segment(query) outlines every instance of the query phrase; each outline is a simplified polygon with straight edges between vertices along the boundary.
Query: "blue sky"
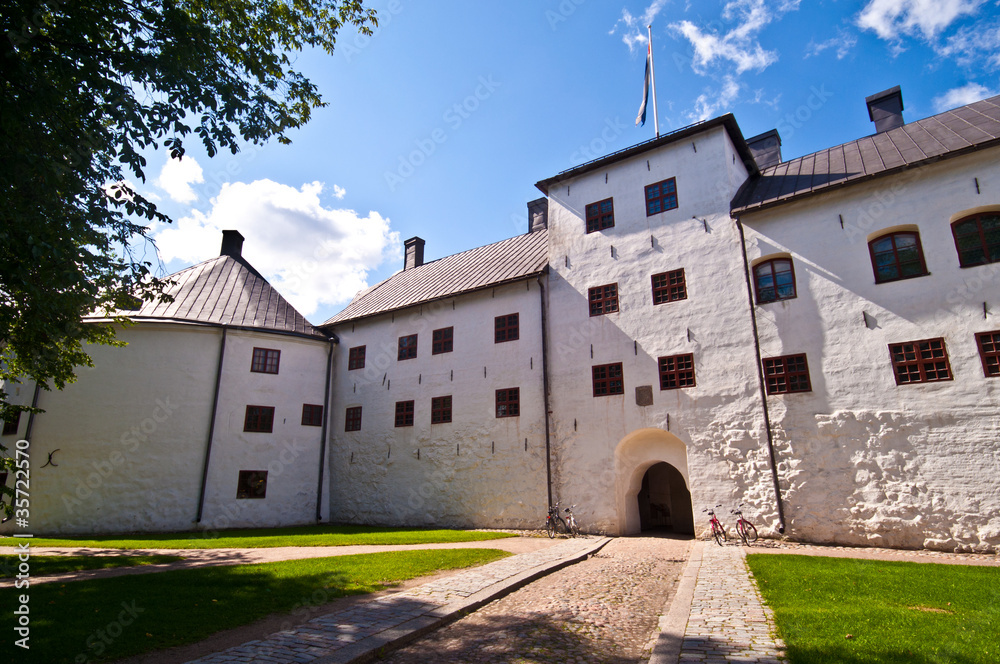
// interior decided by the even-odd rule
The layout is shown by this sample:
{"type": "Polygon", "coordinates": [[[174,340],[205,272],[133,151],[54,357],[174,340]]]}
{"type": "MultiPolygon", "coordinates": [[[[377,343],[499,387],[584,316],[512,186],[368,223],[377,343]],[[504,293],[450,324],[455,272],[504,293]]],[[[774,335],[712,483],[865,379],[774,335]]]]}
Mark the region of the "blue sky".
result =
{"type": "Polygon", "coordinates": [[[235,228],[246,236],[244,255],[311,321],[319,324],[342,308],[357,291],[401,269],[402,241],[415,235],[426,239],[425,259],[431,260],[525,232],[527,202],[541,196],[533,183],[581,163],[654,137],[652,110],[644,127],[634,126],[642,92],[647,25],[651,21],[660,133],[732,111],[746,137],[778,128],[785,158],[792,158],[873,133],[863,98],[900,84],[908,122],[1000,92],[1000,3],[996,0],[871,0],[866,2],[769,0],[613,2],[590,0],[380,1],[368,3],[379,12],[380,25],[370,38],[343,31],[335,54],[300,53],[295,66],[316,82],[328,106],[316,111],[310,124],[292,135],[292,145],[245,146],[239,155],[220,154],[210,160],[189,138],[184,162],[169,163],[165,152],[148,155],[147,181],[139,189],[155,198],[175,223],[153,229],[165,272],[170,273],[218,254],[222,229],[235,228]]]}

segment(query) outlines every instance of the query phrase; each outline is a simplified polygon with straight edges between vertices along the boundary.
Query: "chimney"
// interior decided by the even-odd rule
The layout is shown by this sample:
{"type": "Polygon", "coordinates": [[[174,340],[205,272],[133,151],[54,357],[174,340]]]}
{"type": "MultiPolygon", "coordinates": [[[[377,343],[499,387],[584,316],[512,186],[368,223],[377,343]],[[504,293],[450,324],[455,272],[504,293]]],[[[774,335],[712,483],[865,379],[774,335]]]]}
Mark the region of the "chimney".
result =
{"type": "Polygon", "coordinates": [[[220,252],[220,256],[228,256],[239,259],[241,255],[243,243],[245,238],[236,230],[223,230],[223,238],[220,252]]]}
{"type": "Polygon", "coordinates": [[[405,248],[405,257],[404,270],[412,269],[423,265],[424,261],[424,249],[425,241],[417,236],[409,239],[405,240],[404,244],[405,248]]]}
{"type": "Polygon", "coordinates": [[[865,98],[870,118],[876,124],[876,133],[880,133],[905,125],[902,115],[903,103],[900,86],[897,86],[865,98]]]}
{"type": "Polygon", "coordinates": [[[759,169],[763,170],[769,167],[781,163],[781,140],[776,128],[745,140],[747,145],[759,169]]]}
{"type": "Polygon", "coordinates": [[[528,215],[528,233],[536,232],[547,228],[548,199],[543,197],[527,203],[528,215]]]}

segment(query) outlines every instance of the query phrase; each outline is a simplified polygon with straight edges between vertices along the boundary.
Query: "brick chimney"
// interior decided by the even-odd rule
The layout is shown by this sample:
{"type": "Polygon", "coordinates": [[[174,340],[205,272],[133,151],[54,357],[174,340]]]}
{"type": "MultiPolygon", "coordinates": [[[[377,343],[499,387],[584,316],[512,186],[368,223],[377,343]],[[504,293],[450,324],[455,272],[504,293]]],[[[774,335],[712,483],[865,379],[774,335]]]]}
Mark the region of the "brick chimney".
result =
{"type": "Polygon", "coordinates": [[[781,163],[781,140],[776,128],[745,140],[747,145],[759,169],[762,170],[781,163]]]}
{"type": "Polygon", "coordinates": [[[880,133],[905,125],[902,114],[903,108],[903,103],[900,86],[891,88],[867,97],[866,101],[870,119],[876,124],[876,133],[880,133]]]}
{"type": "Polygon", "coordinates": [[[404,241],[405,255],[404,270],[412,269],[423,265],[424,261],[424,249],[425,241],[417,236],[404,241]]]}
{"type": "Polygon", "coordinates": [[[241,258],[242,247],[245,238],[237,230],[223,230],[223,238],[220,252],[220,256],[229,256],[235,258],[241,258]]]}

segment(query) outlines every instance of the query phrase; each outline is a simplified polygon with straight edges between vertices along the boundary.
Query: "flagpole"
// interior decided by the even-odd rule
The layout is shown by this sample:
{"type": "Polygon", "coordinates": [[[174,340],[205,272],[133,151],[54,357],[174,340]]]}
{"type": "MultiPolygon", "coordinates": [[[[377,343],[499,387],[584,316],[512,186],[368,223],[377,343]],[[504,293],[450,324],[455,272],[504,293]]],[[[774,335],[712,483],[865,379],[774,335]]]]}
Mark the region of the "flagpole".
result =
{"type": "Polygon", "coordinates": [[[651,41],[651,24],[647,26],[648,36],[650,68],[651,90],[653,99],[654,121],[654,126],[657,139],[660,134],[658,126],[658,119],[655,86],[655,77],[653,65],[653,59],[651,41]]]}

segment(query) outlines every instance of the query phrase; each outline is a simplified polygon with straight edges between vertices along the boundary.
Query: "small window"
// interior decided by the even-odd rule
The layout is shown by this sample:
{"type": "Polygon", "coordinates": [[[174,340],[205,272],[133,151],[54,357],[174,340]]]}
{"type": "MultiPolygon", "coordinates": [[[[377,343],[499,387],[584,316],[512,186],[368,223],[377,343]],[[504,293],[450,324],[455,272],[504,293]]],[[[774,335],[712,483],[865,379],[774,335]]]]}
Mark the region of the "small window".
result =
{"type": "Polygon", "coordinates": [[[664,211],[678,208],[678,203],[675,178],[668,179],[645,187],[645,195],[647,211],[647,217],[664,211]]]}
{"type": "Polygon", "coordinates": [[[622,363],[612,363],[614,364],[598,365],[592,367],[593,397],[624,394],[623,374],[622,363]]]}
{"type": "Polygon", "coordinates": [[[791,259],[780,258],[762,262],[754,267],[754,279],[758,304],[796,298],[796,290],[793,266],[791,259]]]}
{"type": "Polygon", "coordinates": [[[18,434],[19,428],[19,424],[21,413],[21,411],[16,411],[10,419],[4,421],[1,435],[5,436],[18,434]]]}
{"type": "Polygon", "coordinates": [[[237,499],[264,499],[266,494],[267,479],[268,471],[258,470],[239,470],[238,482],[237,499]]]}
{"type": "Polygon", "coordinates": [[[279,374],[279,367],[280,351],[274,349],[254,348],[251,368],[251,372],[275,374],[279,374]]]}
{"type": "Polygon", "coordinates": [[[366,346],[362,345],[357,347],[350,348],[349,353],[348,370],[353,370],[365,368],[366,350],[366,346]]]}
{"type": "Polygon", "coordinates": [[[656,305],[674,301],[682,300],[687,298],[685,274],[683,268],[676,270],[652,275],[652,286],[653,304],[656,305]]]}
{"type": "Polygon", "coordinates": [[[768,395],[799,392],[811,392],[807,362],[805,353],[786,356],[763,359],[766,391],[768,395]]]}
{"type": "Polygon", "coordinates": [[[617,312],[619,310],[617,283],[595,287],[589,289],[589,301],[590,315],[595,316],[617,312]]]}
{"type": "Polygon", "coordinates": [[[500,343],[519,339],[519,314],[515,313],[502,316],[495,317],[495,343],[500,343]]]}
{"type": "Polygon", "coordinates": [[[660,390],[669,390],[696,386],[693,362],[693,354],[681,354],[673,356],[667,356],[658,358],[660,385],[660,390]]]}
{"type": "Polygon", "coordinates": [[[432,398],[431,410],[432,420],[432,424],[443,423],[448,423],[452,422],[452,395],[437,397],[432,398]]]}
{"type": "Polygon", "coordinates": [[[985,377],[1000,377],[1000,331],[994,331],[975,334],[983,366],[985,377]]]}
{"type": "Polygon", "coordinates": [[[951,231],[955,238],[955,247],[958,251],[958,263],[963,267],[970,267],[1000,261],[1000,212],[985,212],[961,219],[951,225],[951,231]]]}
{"type": "Polygon", "coordinates": [[[401,336],[398,340],[398,355],[397,359],[401,361],[404,360],[413,359],[417,357],[417,345],[418,335],[414,334],[415,335],[401,336]]]}
{"type": "Polygon", "coordinates": [[[432,354],[438,354],[449,353],[453,351],[453,326],[433,331],[432,346],[432,354]]]}
{"type": "Polygon", "coordinates": [[[933,339],[895,344],[890,344],[889,348],[896,381],[897,385],[916,383],[947,381],[952,380],[945,344],[942,338],[933,339]]]}
{"type": "Polygon", "coordinates": [[[362,415],[362,409],[361,405],[356,407],[349,407],[346,409],[345,424],[345,432],[356,431],[361,431],[362,415]]]}
{"type": "Polygon", "coordinates": [[[509,388],[505,389],[496,390],[496,418],[519,416],[519,388],[509,388]]]}
{"type": "Polygon", "coordinates": [[[609,228],[614,227],[613,198],[607,198],[609,199],[586,205],[586,232],[590,233],[609,228]]]}
{"type": "Polygon", "coordinates": [[[395,411],[395,427],[409,427],[414,425],[414,400],[396,402],[395,411]]]}
{"type": "Polygon", "coordinates": [[[302,419],[301,424],[304,426],[322,426],[323,409],[323,405],[305,404],[303,406],[302,419]]]}
{"type": "Polygon", "coordinates": [[[244,432],[261,432],[272,433],[275,407],[247,405],[246,410],[244,432]]]}
{"type": "Polygon", "coordinates": [[[898,232],[882,236],[869,243],[871,257],[876,283],[881,283],[923,276],[927,274],[918,233],[914,232],[898,232]]]}

